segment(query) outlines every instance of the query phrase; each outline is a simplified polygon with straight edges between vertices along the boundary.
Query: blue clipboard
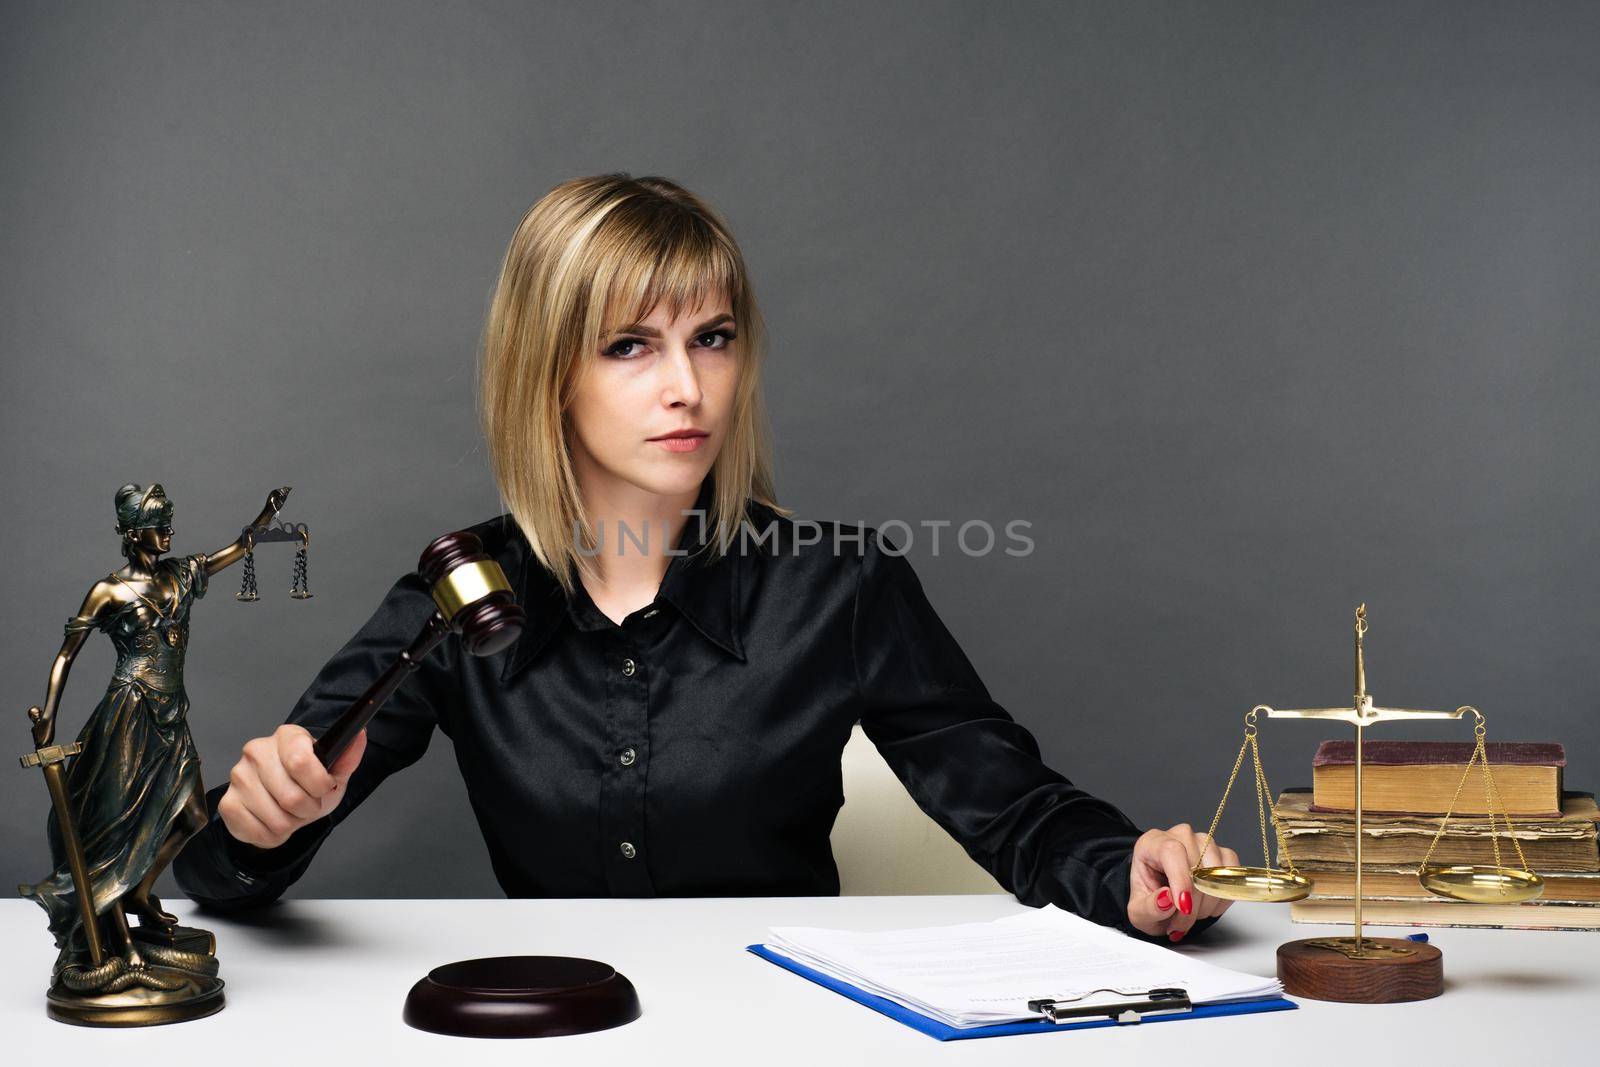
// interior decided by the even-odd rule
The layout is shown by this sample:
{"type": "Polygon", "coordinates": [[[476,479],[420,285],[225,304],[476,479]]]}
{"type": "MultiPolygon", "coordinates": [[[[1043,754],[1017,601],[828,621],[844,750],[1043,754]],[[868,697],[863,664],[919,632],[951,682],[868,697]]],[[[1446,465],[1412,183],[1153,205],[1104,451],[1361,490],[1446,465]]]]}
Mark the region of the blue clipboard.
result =
{"type": "MultiPolygon", "coordinates": [[[[1058,1023],[1047,1019],[961,1028],[953,1027],[808,967],[758,944],[752,944],[746,949],[754,954],[941,1041],[1021,1034],[1048,1033],[1069,1030],[1126,1025],[1109,1018],[1095,1018],[1058,1023]]],[[[1154,1015],[1142,1021],[1152,1023],[1165,1021],[1235,1015],[1295,1009],[1299,1004],[1280,996],[1247,1001],[1192,1006],[1191,1010],[1182,1013],[1154,1015]]]]}

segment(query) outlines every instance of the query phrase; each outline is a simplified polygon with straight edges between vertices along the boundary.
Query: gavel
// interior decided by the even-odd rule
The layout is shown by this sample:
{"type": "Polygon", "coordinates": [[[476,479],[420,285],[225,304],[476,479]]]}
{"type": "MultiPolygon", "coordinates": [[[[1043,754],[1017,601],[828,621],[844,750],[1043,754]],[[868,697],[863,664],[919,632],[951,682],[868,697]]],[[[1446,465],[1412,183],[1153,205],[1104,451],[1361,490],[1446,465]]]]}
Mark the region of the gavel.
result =
{"type": "MultiPolygon", "coordinates": [[[[607,963],[574,957],[525,955],[464,960],[433,969],[408,993],[402,1017],[410,1026],[443,1034],[478,1037],[537,1037],[583,1033],[622,1025],[640,1017],[640,1004],[632,983],[607,963]]],[[[470,655],[485,656],[504,650],[519,637],[526,620],[499,565],[485,553],[478,537],[461,531],[436,538],[423,553],[416,570],[429,586],[435,607],[417,637],[355,703],[313,745],[322,765],[330,767],[422,659],[451,632],[460,634],[462,648],[470,655]]]]}
{"type": "Polygon", "coordinates": [[[430,587],[435,607],[416,639],[314,744],[314,750],[324,767],[330,767],[408,676],[419,667],[421,660],[451,633],[459,633],[463,650],[474,656],[488,656],[505,649],[520,636],[526,618],[499,564],[487,555],[477,535],[462,531],[443,535],[429,544],[418,561],[417,572],[430,587]]]}

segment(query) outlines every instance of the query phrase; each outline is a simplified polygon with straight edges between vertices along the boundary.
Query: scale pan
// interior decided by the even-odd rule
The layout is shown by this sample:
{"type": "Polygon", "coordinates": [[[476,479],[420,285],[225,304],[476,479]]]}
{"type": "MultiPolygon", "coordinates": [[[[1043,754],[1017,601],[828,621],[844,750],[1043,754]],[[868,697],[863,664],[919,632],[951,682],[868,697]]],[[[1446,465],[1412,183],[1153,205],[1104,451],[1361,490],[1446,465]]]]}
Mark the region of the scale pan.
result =
{"type": "Polygon", "coordinates": [[[1542,878],[1532,872],[1501,867],[1466,865],[1446,866],[1430,864],[1418,868],[1418,878],[1424,888],[1437,895],[1457,900],[1486,904],[1522,902],[1539,897],[1544,889],[1542,878]]]}
{"type": "Polygon", "coordinates": [[[1197,867],[1190,873],[1194,884],[1207,894],[1225,899],[1256,902],[1284,902],[1304,899],[1311,891],[1312,883],[1306,876],[1278,869],[1238,866],[1197,867]]]}

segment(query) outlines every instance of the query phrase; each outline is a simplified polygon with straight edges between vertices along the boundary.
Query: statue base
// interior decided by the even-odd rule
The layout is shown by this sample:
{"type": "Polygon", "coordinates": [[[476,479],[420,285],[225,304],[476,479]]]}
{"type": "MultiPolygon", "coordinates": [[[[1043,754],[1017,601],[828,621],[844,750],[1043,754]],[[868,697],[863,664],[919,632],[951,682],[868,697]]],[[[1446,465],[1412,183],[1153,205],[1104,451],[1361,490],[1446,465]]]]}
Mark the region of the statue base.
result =
{"type": "Polygon", "coordinates": [[[402,1019],[413,1028],[453,1036],[511,1038],[562,1036],[608,1029],[636,1020],[642,1012],[635,990],[628,979],[603,962],[579,958],[555,956],[511,956],[468,960],[437,967],[413,986],[406,1000],[402,1019]]]}
{"type": "Polygon", "coordinates": [[[209,931],[188,927],[149,927],[140,925],[130,929],[144,962],[140,967],[130,968],[119,956],[110,959],[92,989],[81,988],[88,974],[80,972],[70,984],[58,973],[47,995],[48,1017],[69,1024],[102,1027],[139,1027],[187,1021],[216,1013],[225,1006],[224,983],[219,979],[214,937],[209,931]]]}
{"type": "Polygon", "coordinates": [[[148,973],[177,983],[177,989],[154,989],[135,987],[119,993],[81,994],[54,985],[47,995],[48,1016],[57,1021],[76,1025],[100,1027],[140,1027],[188,1021],[216,1013],[224,1007],[223,983],[220,979],[199,977],[165,967],[148,967],[148,973]]]}

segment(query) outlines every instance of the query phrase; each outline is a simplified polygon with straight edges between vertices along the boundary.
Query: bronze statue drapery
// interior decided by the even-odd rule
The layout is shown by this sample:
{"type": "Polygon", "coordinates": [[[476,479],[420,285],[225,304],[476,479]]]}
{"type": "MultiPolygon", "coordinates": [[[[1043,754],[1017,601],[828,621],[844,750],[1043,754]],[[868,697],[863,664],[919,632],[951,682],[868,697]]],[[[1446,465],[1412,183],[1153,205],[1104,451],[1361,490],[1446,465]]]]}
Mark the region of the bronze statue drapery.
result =
{"type": "MultiPolygon", "coordinates": [[[[185,808],[201,786],[198,755],[187,723],[188,701],[182,678],[190,605],[207,590],[206,556],[201,554],[158,561],[159,581],[175,588],[176,596],[166,609],[133,590],[134,599],[110,607],[97,618],[74,617],[65,624],[67,635],[98,628],[108,633],[118,656],[111,683],[77,737],[83,751],[69,765],[66,780],[79,842],[85,853],[96,915],[141,887],[143,892],[126,901],[129,911],[168,926],[165,914],[157,915],[145,881],[164,845],[185,815],[185,808]]],[[[87,947],[61,829],[53,816],[47,825],[55,871],[28,891],[49,913],[50,927],[63,954],[57,965],[87,962],[87,947]]]]}

